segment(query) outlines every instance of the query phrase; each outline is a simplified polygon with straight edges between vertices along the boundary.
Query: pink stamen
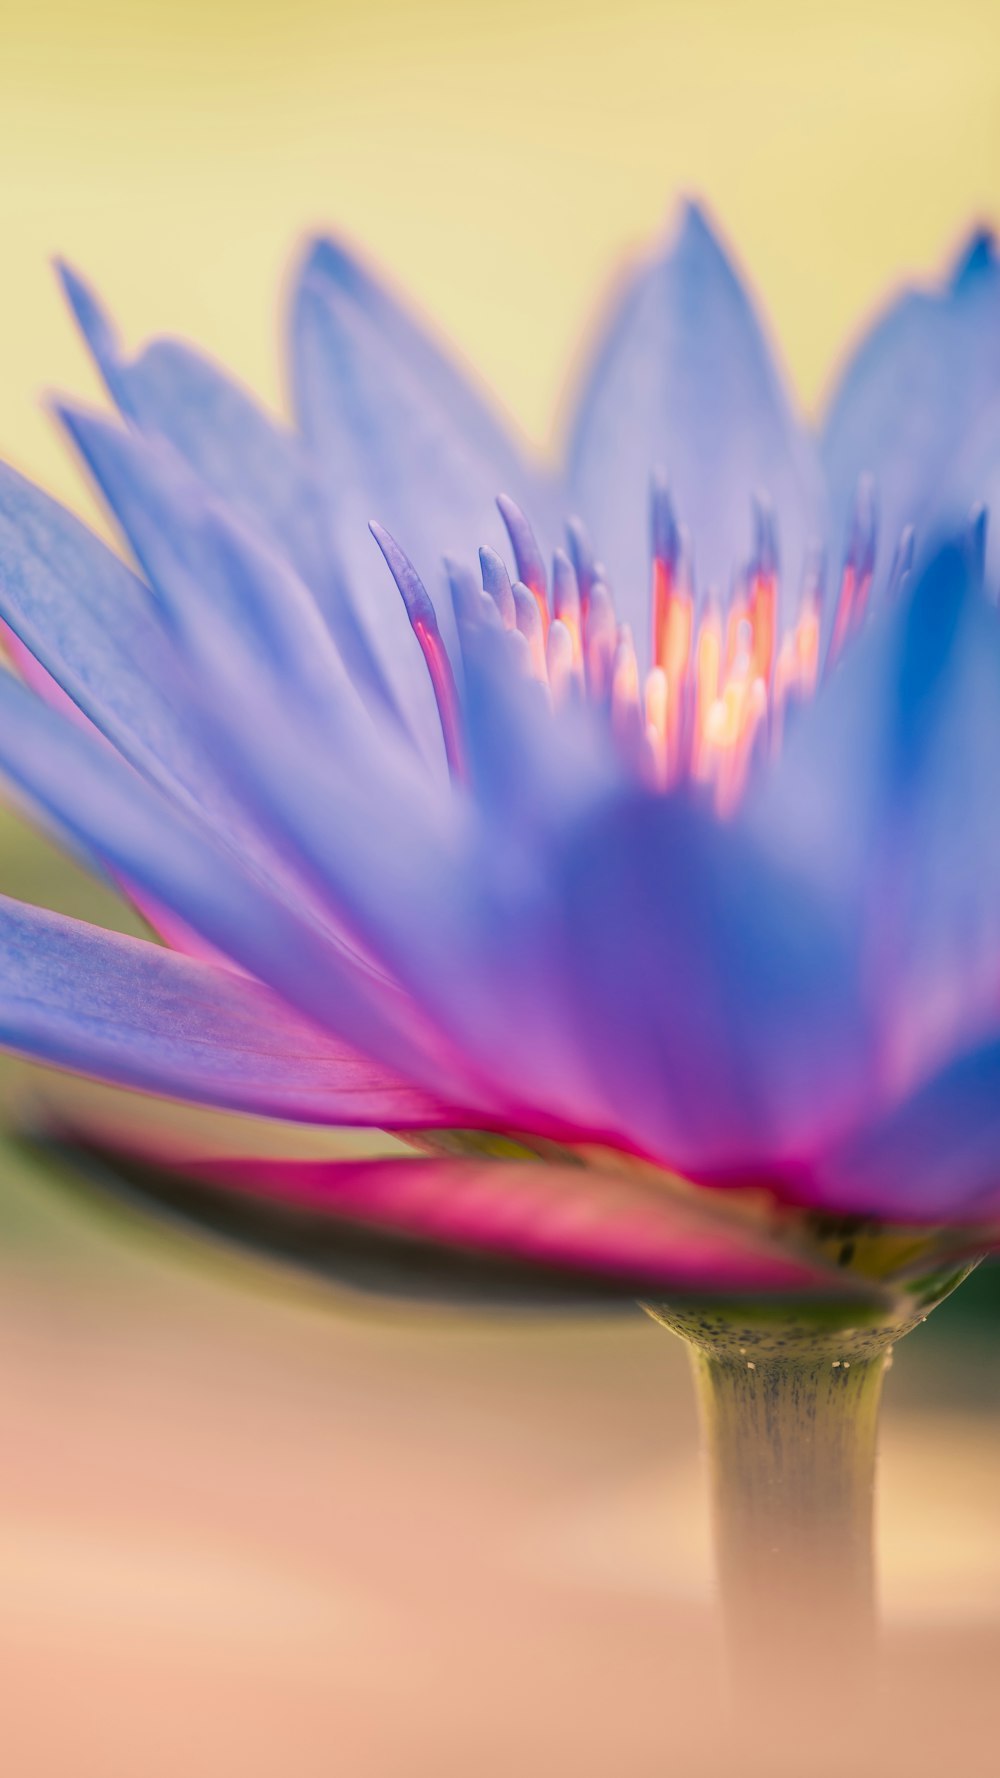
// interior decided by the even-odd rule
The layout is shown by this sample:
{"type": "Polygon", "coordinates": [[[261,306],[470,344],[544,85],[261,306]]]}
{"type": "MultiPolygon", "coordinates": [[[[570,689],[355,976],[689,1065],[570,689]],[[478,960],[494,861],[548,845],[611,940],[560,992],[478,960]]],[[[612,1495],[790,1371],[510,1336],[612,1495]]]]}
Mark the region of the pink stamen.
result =
{"type": "Polygon", "coordinates": [[[426,663],[438,711],[446,757],[452,777],[462,781],[466,776],[464,759],[462,727],[457,687],[449,657],[437,627],[432,630],[419,617],[411,623],[426,663]]]}

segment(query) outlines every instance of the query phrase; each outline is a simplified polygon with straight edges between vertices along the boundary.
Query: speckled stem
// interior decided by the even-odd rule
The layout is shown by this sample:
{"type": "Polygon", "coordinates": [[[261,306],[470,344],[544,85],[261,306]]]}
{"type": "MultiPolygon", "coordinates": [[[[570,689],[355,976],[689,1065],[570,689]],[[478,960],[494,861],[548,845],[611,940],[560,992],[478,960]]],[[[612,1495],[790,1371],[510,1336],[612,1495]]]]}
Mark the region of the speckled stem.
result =
{"type": "Polygon", "coordinates": [[[835,1673],[840,1683],[871,1670],[876,1626],[873,1542],[873,1518],[877,1423],[886,1353],[848,1359],[770,1354],[758,1347],[754,1357],[690,1347],[709,1467],[717,1574],[734,1681],[739,1692],[773,1682],[778,1670],[797,1673],[800,1689],[826,1685],[835,1673]]]}
{"type": "Polygon", "coordinates": [[[873,1539],[876,1445],[882,1382],[895,1342],[918,1324],[973,1269],[976,1259],[940,1265],[947,1248],[930,1232],[917,1247],[912,1231],[869,1228],[851,1231],[851,1260],[862,1278],[883,1277],[896,1264],[892,1288],[882,1282],[880,1297],[856,1302],[687,1304],[645,1303],[649,1315],[685,1340],[691,1354],[708,1462],[717,1574],[734,1686],[741,1699],[774,1700],[778,1680],[785,1711],[798,1704],[805,1713],[829,1702],[831,1684],[865,1690],[875,1674],[876,1609],[873,1539]]]}

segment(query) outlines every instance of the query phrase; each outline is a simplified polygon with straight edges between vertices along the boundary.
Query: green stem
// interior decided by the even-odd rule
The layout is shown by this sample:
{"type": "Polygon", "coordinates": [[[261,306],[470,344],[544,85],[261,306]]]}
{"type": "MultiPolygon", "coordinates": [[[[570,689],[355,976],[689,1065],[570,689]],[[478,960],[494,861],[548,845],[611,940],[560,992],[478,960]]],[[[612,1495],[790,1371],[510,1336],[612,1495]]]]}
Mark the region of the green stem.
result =
{"type": "Polygon", "coordinates": [[[845,1226],[836,1225],[830,1237],[838,1246],[837,1261],[879,1287],[879,1298],[851,1301],[645,1303],[646,1312],[689,1344],[709,1470],[717,1581],[734,1686],[742,1701],[774,1697],[779,1678],[784,1709],[796,1704],[805,1712],[829,1701],[831,1681],[863,1688],[874,1679],[877,1624],[873,1528],[878,1418],[884,1372],[894,1343],[919,1323],[971,1271],[976,1259],[941,1264],[949,1249],[930,1232],[919,1240],[913,1231],[863,1225],[850,1229],[850,1256],[844,1256],[845,1226]]]}
{"type": "Polygon", "coordinates": [[[876,1441],[885,1352],[848,1358],[768,1351],[764,1344],[735,1352],[690,1346],[709,1469],[717,1576],[734,1679],[747,1678],[754,1687],[766,1672],[773,1682],[776,1661],[793,1661],[803,1684],[827,1684],[832,1670],[842,1679],[871,1667],[876,1631],[873,1530],[876,1441]]]}

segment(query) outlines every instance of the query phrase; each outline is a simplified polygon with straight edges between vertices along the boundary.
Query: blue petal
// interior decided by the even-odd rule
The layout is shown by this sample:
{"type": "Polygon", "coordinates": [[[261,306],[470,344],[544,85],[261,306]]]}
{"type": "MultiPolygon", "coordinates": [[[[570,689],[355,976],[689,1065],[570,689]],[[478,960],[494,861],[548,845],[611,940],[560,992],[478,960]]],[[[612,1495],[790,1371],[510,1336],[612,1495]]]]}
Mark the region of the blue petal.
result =
{"type": "Polygon", "coordinates": [[[755,830],[838,898],[859,933],[865,992],[877,1016],[880,1034],[872,1094],[888,1107],[940,1065],[998,1026],[996,984],[1000,976],[1000,803],[996,797],[995,762],[1000,755],[1000,620],[982,595],[967,547],[960,542],[942,547],[900,607],[883,613],[851,650],[812,706],[798,715],[776,768],[762,782],[746,813],[755,830]]]}
{"type": "Polygon", "coordinates": [[[954,528],[978,520],[984,527],[983,575],[986,587],[993,601],[1000,601],[1000,392],[999,388],[943,475],[936,501],[936,508],[954,528]]]}
{"type": "MultiPolygon", "coordinates": [[[[249,808],[239,803],[198,737],[197,692],[187,666],[175,647],[180,627],[166,625],[164,608],[112,552],[69,513],[4,465],[0,465],[0,616],[76,706],[133,766],[240,852],[265,864],[267,851],[249,808]]],[[[240,596],[241,586],[218,548],[212,583],[227,595],[240,596]]],[[[190,607],[205,629],[213,615],[201,585],[191,588],[190,607]]],[[[164,551],[172,534],[178,546],[189,525],[190,511],[176,512],[162,539],[164,551]]],[[[294,603],[283,586],[282,601],[289,618],[294,615],[294,603]]],[[[324,649],[310,642],[310,658],[318,667],[324,649]]],[[[130,448],[137,455],[154,449],[135,440],[130,448]]],[[[262,639],[276,653],[273,633],[262,639]]]]}
{"type": "Polygon", "coordinates": [[[311,596],[286,559],[263,546],[256,531],[245,527],[231,508],[217,502],[170,447],[125,430],[96,415],[63,406],[59,414],[97,482],[157,597],[165,619],[187,653],[201,662],[206,658],[201,632],[207,631],[211,646],[238,647],[272,675],[282,694],[295,702],[305,696],[320,704],[336,698],[361,712],[355,687],[311,596]]]}
{"type": "Polygon", "coordinates": [[[314,241],[302,271],[303,280],[314,280],[323,288],[331,305],[345,315],[350,307],[366,317],[380,337],[384,353],[405,365],[430,402],[449,416],[456,431],[469,440],[480,454],[493,461],[500,478],[495,492],[512,478],[523,482],[526,467],[514,440],[461,368],[443,352],[433,338],[396,300],[390,291],[369,272],[344,244],[328,237],[314,241]]]}
{"type": "Polygon", "coordinates": [[[444,1114],[388,1070],[371,1063],[300,1019],[271,993],[247,977],[175,956],[158,946],[128,938],[0,897],[0,1045],[41,1061],[133,1088],[256,1114],[310,1121],[406,1127],[444,1114]]]}
{"type": "Polygon", "coordinates": [[[254,975],[323,1028],[433,1091],[441,1081],[437,1061],[426,1041],[413,1042],[411,1013],[397,989],[346,949],[336,931],[282,899],[241,865],[228,848],[160,795],[95,736],[82,731],[40,701],[9,674],[0,674],[0,771],[70,843],[96,855],[111,870],[172,911],[214,948],[254,975]]]}
{"type": "Polygon", "coordinates": [[[398,538],[431,593],[448,649],[454,651],[455,635],[448,588],[440,565],[445,554],[469,560],[482,543],[502,549],[502,531],[493,502],[504,487],[546,522],[547,495],[540,478],[529,473],[506,434],[476,394],[384,292],[328,244],[320,243],[307,258],[296,292],[292,325],[292,369],[296,408],[303,433],[319,459],[337,541],[397,689],[408,710],[418,706],[425,724],[433,721],[433,706],[407,620],[370,544],[366,524],[374,517],[398,538]]]}
{"type": "Polygon", "coordinates": [[[6,465],[0,464],[0,616],[84,713],[141,771],[194,797],[211,777],[191,745],[183,708],[178,708],[177,667],[147,588],[77,519],[6,465]]]}
{"type": "Polygon", "coordinates": [[[996,1159],[1000,1148],[1000,1041],[994,1039],[960,1056],[882,1116],[853,1133],[822,1159],[810,1187],[810,1202],[836,1210],[901,1221],[980,1224],[1000,1222],[1000,1181],[996,1159]]]}
{"type": "Polygon", "coordinates": [[[786,613],[796,609],[809,546],[824,530],[819,478],[810,443],[796,420],[761,328],[738,278],[700,210],[687,207],[673,248],[629,284],[606,329],[581,396],[570,444],[570,478],[573,495],[590,528],[598,554],[607,562],[618,605],[641,644],[649,630],[648,498],[651,478],[661,467],[668,477],[679,520],[691,534],[698,585],[728,599],[733,576],[749,561],[754,543],[753,497],[762,491],[776,513],[786,613]]]}
{"type": "Polygon", "coordinates": [[[579,825],[558,869],[563,945],[577,1011],[576,1026],[619,1117],[636,1144],[694,1177],[747,1176],[798,1162],[825,1132],[866,1099],[867,1031],[852,964],[851,933],[820,889],[740,830],[681,798],[634,794],[613,802],[579,825]]]}
{"type": "Polygon", "coordinates": [[[286,556],[315,596],[348,667],[356,680],[381,702],[391,701],[387,682],[333,550],[322,497],[313,466],[299,440],[268,418],[251,397],[207,359],[176,340],[156,340],[131,362],[123,356],[114,327],[89,287],[69,267],[60,267],[66,293],[109,390],[125,417],[144,433],[168,442],[208,489],[230,506],[238,518],[286,556]]]}
{"type": "MultiPolygon", "coordinates": [[[[405,991],[443,1047],[448,1071],[465,1072],[504,1127],[528,1129],[560,1121],[591,1130],[599,1101],[593,1079],[581,1069],[571,1026],[573,1011],[555,978],[553,933],[559,930],[557,906],[542,920],[540,907],[553,903],[550,850],[524,836],[551,824],[556,779],[561,773],[569,811],[575,809],[577,793],[568,749],[542,710],[517,703],[512,678],[496,673],[490,699],[480,695],[489,685],[476,683],[469,755],[482,796],[442,795],[403,758],[378,748],[355,752],[312,746],[294,710],[269,709],[266,721],[244,700],[240,727],[213,744],[262,813],[277,841],[327,899],[348,939],[405,991]],[[487,733],[491,715],[515,722],[503,750],[487,733]],[[534,729],[551,756],[543,769],[530,743],[534,729]]],[[[514,644],[491,607],[490,634],[494,642],[514,644]]],[[[480,664],[470,649],[470,675],[480,664]]]]}
{"type": "Polygon", "coordinates": [[[907,524],[917,527],[919,548],[944,526],[961,523],[988,491],[973,459],[958,467],[968,443],[1000,399],[1000,264],[989,238],[977,234],[951,283],[939,292],[906,291],[863,338],[834,391],[822,432],[822,456],[830,493],[832,553],[836,564],[847,529],[855,487],[861,474],[873,474],[879,514],[879,536],[875,588],[884,585],[899,538],[907,524]]]}

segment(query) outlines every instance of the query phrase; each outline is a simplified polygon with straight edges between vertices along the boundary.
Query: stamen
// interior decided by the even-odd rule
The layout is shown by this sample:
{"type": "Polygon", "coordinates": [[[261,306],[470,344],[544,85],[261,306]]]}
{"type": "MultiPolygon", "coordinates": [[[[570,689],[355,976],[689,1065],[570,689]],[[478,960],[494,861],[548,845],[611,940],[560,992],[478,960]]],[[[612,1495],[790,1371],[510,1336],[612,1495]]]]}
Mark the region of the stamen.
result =
{"type": "Polygon", "coordinates": [[[896,549],[887,582],[886,597],[889,602],[896,600],[901,592],[912,569],[915,550],[915,532],[913,526],[906,526],[900,536],[896,549]]]}
{"type": "MultiPolygon", "coordinates": [[[[568,553],[558,548],[553,556],[551,612],[545,570],[537,542],[521,510],[505,496],[497,500],[516,556],[519,578],[511,586],[505,566],[491,549],[479,552],[488,620],[499,629],[506,624],[521,666],[548,688],[554,707],[585,696],[606,712],[616,744],[638,779],[663,792],[689,777],[705,785],[722,817],[735,809],[756,761],[779,747],[788,708],[812,694],[818,681],[821,651],[824,558],[814,553],[807,563],[798,617],[790,631],[779,632],[780,588],[778,540],[773,514],[765,501],[755,501],[753,555],[735,579],[725,618],[710,588],[697,618],[690,541],[675,515],[664,477],[656,474],[650,492],[652,663],[642,680],[630,626],[618,625],[613,599],[584,527],[576,518],[567,523],[568,553]]],[[[875,560],[875,515],[870,482],[863,478],[856,497],[829,660],[863,619],[875,560]]],[[[903,536],[890,580],[896,585],[909,570],[913,539],[903,536]]],[[[968,549],[982,553],[982,531],[972,526],[968,549]]],[[[430,663],[434,639],[420,638],[430,663]]],[[[463,584],[455,612],[469,604],[463,584]]]]}
{"type": "Polygon", "coordinates": [[[594,585],[600,578],[591,539],[581,519],[572,516],[566,523],[566,533],[569,552],[577,579],[583,619],[587,617],[591,592],[594,585]]]}
{"type": "Polygon", "coordinates": [[[560,618],[555,618],[550,625],[545,647],[548,679],[554,702],[558,705],[566,701],[571,694],[576,677],[574,662],[574,646],[571,634],[566,624],[560,618]]]}
{"type": "Polygon", "coordinates": [[[652,481],[650,499],[650,523],[653,576],[652,599],[652,654],[654,663],[665,670],[669,683],[674,682],[686,668],[690,641],[690,603],[679,594],[677,586],[679,535],[667,485],[661,474],[655,474],[652,481]]]}
{"type": "Polygon", "coordinates": [[[581,602],[574,568],[568,556],[560,548],[553,555],[553,616],[564,624],[571,638],[574,667],[583,668],[583,648],[581,602]]]}
{"type": "Polygon", "coordinates": [[[759,498],[755,503],[755,560],[752,574],[748,613],[753,639],[752,650],[754,675],[770,685],[774,661],[777,614],[778,558],[774,516],[769,506],[759,498]]]}
{"type": "Polygon", "coordinates": [[[675,589],[678,552],[678,532],[673,508],[665,478],[658,472],[653,475],[650,492],[650,534],[653,578],[652,595],[652,654],[654,663],[666,669],[670,604],[675,589]]]}
{"type": "Polygon", "coordinates": [[[493,599],[506,629],[513,630],[516,626],[516,611],[507,568],[500,556],[487,545],[480,549],[479,555],[483,590],[493,599]]]}
{"type": "Polygon", "coordinates": [[[827,659],[828,670],[835,663],[847,638],[859,628],[864,616],[874,567],[876,536],[876,519],[872,478],[864,475],[859,481],[856,493],[837,609],[827,659]]]}
{"type": "Polygon", "coordinates": [[[606,700],[610,693],[617,638],[617,622],[612,599],[606,585],[596,580],[591,589],[585,634],[585,664],[587,688],[591,697],[600,702],[606,700]]]}
{"type": "Polygon", "coordinates": [[[703,776],[706,762],[706,743],[713,741],[711,730],[718,726],[722,714],[715,714],[718,700],[721,656],[721,630],[717,612],[711,608],[703,618],[698,636],[695,669],[695,711],[691,766],[696,776],[703,776]]]}
{"type": "Polygon", "coordinates": [[[726,624],[725,669],[727,673],[732,670],[742,646],[746,650],[751,633],[748,599],[735,597],[730,607],[726,624]]]}
{"type": "Polygon", "coordinates": [[[545,637],[538,603],[531,591],[522,581],[516,581],[511,588],[515,607],[517,629],[525,637],[530,649],[533,675],[541,681],[547,681],[545,649],[545,637]]]}
{"type": "Polygon", "coordinates": [[[450,660],[439,629],[434,606],[413,565],[388,531],[375,521],[370,521],[369,528],[384,557],[402,598],[412,628],[425,659],[438,711],[447,762],[453,779],[460,780],[465,777],[461,715],[457,688],[450,660]]]}
{"type": "Polygon", "coordinates": [[[500,628],[500,621],[496,608],[491,600],[481,590],[475,575],[468,567],[452,558],[444,557],[444,563],[461,644],[467,630],[485,621],[491,621],[500,628]]]}
{"type": "Polygon", "coordinates": [[[718,742],[720,753],[716,782],[716,805],[720,815],[731,814],[743,792],[756,740],[766,724],[768,709],[767,689],[762,679],[755,678],[747,690],[742,692],[739,702],[727,695],[726,706],[727,734],[718,742]]]}
{"type": "Polygon", "coordinates": [[[543,630],[543,634],[547,634],[550,617],[547,599],[547,580],[545,566],[536,538],[528,520],[514,501],[501,493],[496,503],[509,537],[514,554],[519,579],[530,591],[537,602],[543,630]]]}
{"type": "Polygon", "coordinates": [[[669,688],[666,674],[661,667],[655,666],[647,676],[645,692],[646,732],[652,757],[655,783],[660,788],[666,788],[670,778],[669,719],[669,688]]]}
{"type": "Polygon", "coordinates": [[[817,596],[807,594],[794,636],[800,691],[803,696],[811,696],[815,690],[818,677],[821,628],[820,604],[817,596]]]}
{"type": "Polygon", "coordinates": [[[611,694],[611,711],[613,732],[622,741],[633,747],[641,738],[644,726],[639,701],[640,685],[637,658],[631,630],[628,625],[622,625],[619,630],[612,671],[611,694]]]}

